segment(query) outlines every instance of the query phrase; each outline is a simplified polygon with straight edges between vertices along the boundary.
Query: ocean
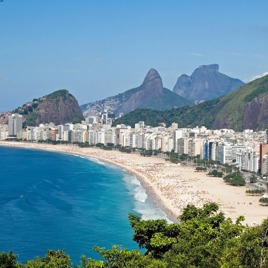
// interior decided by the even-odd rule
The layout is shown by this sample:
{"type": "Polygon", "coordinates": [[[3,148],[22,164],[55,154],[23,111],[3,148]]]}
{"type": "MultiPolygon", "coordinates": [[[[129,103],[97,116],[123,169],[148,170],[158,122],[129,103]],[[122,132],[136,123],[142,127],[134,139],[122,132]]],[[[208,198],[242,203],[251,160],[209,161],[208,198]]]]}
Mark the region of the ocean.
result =
{"type": "Polygon", "coordinates": [[[0,208],[1,212],[0,223],[0,252],[12,250],[18,256],[18,260],[24,262],[37,256],[43,257],[49,249],[64,249],[71,257],[73,263],[78,264],[82,254],[92,258],[100,258],[99,254],[92,249],[93,245],[109,249],[114,245],[120,245],[124,248],[133,249],[138,249],[137,245],[132,239],[133,233],[128,220],[128,213],[135,213],[146,219],[167,218],[166,215],[148,195],[134,176],[115,166],[88,158],[60,153],[56,153],[39,150],[4,147],[0,147],[0,208]]]}

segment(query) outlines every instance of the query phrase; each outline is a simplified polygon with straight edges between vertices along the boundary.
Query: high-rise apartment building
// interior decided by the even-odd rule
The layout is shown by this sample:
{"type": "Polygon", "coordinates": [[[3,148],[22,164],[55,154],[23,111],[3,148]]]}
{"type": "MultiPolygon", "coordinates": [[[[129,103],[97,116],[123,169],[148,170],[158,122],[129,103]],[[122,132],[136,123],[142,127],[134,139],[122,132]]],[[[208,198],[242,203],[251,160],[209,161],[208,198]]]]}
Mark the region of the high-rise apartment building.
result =
{"type": "Polygon", "coordinates": [[[16,114],[11,114],[13,115],[9,115],[8,120],[8,133],[9,137],[17,137],[17,133],[22,130],[22,115],[16,114]]]}

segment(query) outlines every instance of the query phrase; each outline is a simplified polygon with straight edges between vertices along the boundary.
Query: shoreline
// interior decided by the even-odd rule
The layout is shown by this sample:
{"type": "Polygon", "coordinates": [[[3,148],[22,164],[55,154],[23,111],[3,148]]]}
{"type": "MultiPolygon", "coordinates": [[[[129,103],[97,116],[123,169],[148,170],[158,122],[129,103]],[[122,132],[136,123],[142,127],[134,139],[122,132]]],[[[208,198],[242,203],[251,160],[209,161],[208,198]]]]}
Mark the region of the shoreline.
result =
{"type": "Polygon", "coordinates": [[[235,221],[241,215],[245,217],[244,224],[253,225],[260,224],[268,215],[268,207],[259,205],[259,200],[260,196],[248,196],[245,192],[247,188],[245,186],[239,187],[232,186],[225,184],[222,178],[211,177],[202,172],[196,172],[193,167],[182,166],[168,162],[163,159],[154,157],[146,157],[133,153],[129,154],[116,151],[106,151],[95,147],[83,148],[73,145],[54,145],[34,143],[16,142],[9,142],[1,141],[0,146],[16,147],[34,149],[39,149],[54,152],[58,152],[82,156],[95,159],[115,165],[123,169],[124,171],[133,175],[138,179],[145,190],[148,196],[154,200],[160,208],[164,211],[168,218],[174,222],[178,221],[177,218],[182,212],[184,207],[190,204],[200,208],[206,203],[210,202],[214,202],[218,204],[220,209],[225,215],[235,221]]]}

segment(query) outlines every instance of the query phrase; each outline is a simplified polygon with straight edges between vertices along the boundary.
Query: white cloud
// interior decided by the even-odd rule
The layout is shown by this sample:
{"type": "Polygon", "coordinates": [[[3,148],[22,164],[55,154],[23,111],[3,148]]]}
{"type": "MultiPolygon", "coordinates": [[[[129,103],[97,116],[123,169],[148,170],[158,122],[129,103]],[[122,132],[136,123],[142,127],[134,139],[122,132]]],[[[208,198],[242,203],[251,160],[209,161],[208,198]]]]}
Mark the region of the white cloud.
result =
{"type": "Polygon", "coordinates": [[[250,77],[248,80],[248,82],[249,82],[262,77],[266,75],[268,75],[268,72],[264,72],[264,73],[250,77]]]}

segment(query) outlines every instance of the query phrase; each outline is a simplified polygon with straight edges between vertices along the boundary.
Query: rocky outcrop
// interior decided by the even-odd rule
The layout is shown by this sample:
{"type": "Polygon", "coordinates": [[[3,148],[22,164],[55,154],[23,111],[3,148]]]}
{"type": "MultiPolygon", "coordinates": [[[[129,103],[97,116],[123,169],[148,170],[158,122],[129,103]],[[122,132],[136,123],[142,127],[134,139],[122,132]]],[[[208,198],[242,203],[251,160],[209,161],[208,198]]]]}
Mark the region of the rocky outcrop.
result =
{"type": "Polygon", "coordinates": [[[251,102],[247,103],[244,108],[243,129],[266,129],[268,126],[268,95],[264,95],[266,96],[258,97],[254,98],[251,102]]]}
{"type": "Polygon", "coordinates": [[[60,90],[62,91],[57,91],[47,96],[37,107],[36,112],[39,116],[39,123],[47,123],[52,122],[56,124],[61,124],[73,122],[81,122],[84,118],[80,108],[77,101],[74,96],[70,94],[67,90],[60,90]]]}
{"type": "Polygon", "coordinates": [[[74,96],[70,94],[67,90],[58,90],[48,95],[38,99],[35,99],[31,102],[29,102],[18,108],[13,112],[21,114],[25,117],[25,124],[29,126],[33,126],[38,125],[42,123],[44,124],[52,122],[56,124],[56,125],[68,123],[77,123],[84,119],[83,115],[77,101],[74,96]]]}
{"type": "Polygon", "coordinates": [[[193,72],[191,76],[184,74],[179,77],[173,89],[173,92],[187,99],[197,102],[214,99],[218,97],[226,94],[242,86],[244,83],[238,79],[235,79],[228,76],[219,72],[219,64],[212,64],[210,65],[203,65],[198,68],[193,72]]]}
{"type": "Polygon", "coordinates": [[[155,97],[156,98],[160,97],[164,95],[164,91],[161,77],[155,69],[150,69],[145,78],[139,90],[131,95],[128,100],[127,100],[121,105],[120,112],[125,114],[137,108],[145,107],[151,107],[152,101],[155,97]]]}
{"type": "Polygon", "coordinates": [[[150,69],[148,73],[147,73],[143,82],[139,87],[129,90],[115,96],[107,98],[103,100],[87,104],[81,106],[84,116],[94,115],[105,110],[110,113],[114,113],[116,117],[121,113],[126,114],[135,109],[140,108],[145,108],[159,110],[165,110],[192,104],[191,102],[181,97],[169,90],[163,87],[162,80],[158,72],[154,69],[150,69]]]}
{"type": "Polygon", "coordinates": [[[8,117],[10,113],[6,112],[2,113],[0,113],[0,124],[8,124],[8,117]]]}

